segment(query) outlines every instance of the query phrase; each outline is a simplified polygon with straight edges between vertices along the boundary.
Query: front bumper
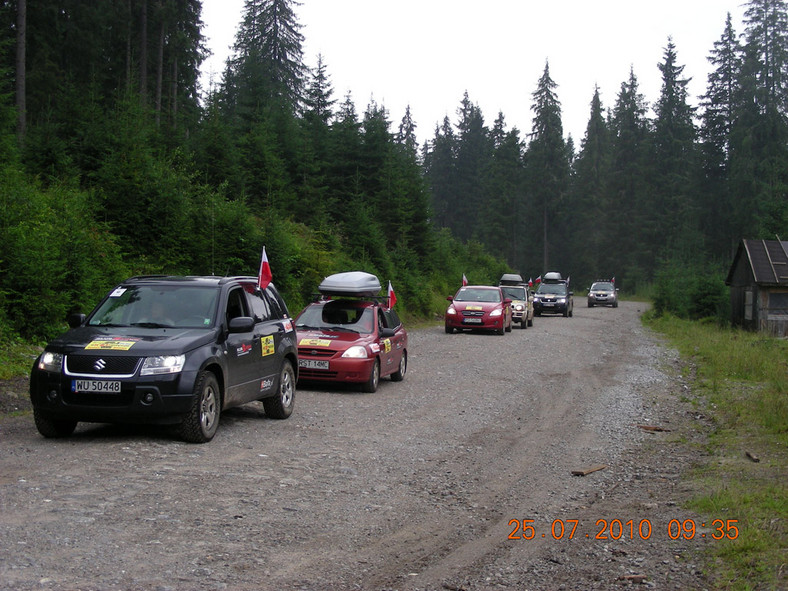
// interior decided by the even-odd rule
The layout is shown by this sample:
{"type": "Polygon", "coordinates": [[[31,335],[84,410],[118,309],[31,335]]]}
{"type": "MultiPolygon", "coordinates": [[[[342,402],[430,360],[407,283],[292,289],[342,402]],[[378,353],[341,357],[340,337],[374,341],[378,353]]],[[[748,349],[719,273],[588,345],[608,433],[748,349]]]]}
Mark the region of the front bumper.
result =
{"type": "Polygon", "coordinates": [[[120,393],[105,392],[81,393],[72,391],[73,378],[57,373],[34,369],[30,381],[30,399],[35,409],[53,419],[72,420],[90,422],[116,422],[166,424],[178,424],[191,408],[196,371],[183,371],[177,374],[121,379],[120,393]]]}
{"type": "Polygon", "coordinates": [[[328,369],[322,369],[306,367],[311,359],[310,354],[299,352],[299,366],[298,381],[332,382],[353,383],[363,383],[369,380],[376,357],[358,358],[332,358],[328,360],[328,369]]]}
{"type": "Polygon", "coordinates": [[[563,302],[555,301],[534,301],[534,312],[538,314],[549,313],[563,313],[567,311],[568,307],[568,302],[564,301],[563,302]]]}

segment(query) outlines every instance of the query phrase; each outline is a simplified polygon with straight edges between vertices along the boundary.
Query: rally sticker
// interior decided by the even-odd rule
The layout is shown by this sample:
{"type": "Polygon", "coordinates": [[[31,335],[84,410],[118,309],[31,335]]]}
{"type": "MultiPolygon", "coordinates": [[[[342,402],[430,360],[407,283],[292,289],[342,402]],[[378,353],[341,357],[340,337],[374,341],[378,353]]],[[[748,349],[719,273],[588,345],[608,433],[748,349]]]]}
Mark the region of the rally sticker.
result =
{"type": "Polygon", "coordinates": [[[331,341],[326,339],[304,338],[299,341],[299,346],[325,347],[331,346],[331,341]]]}
{"type": "Polygon", "coordinates": [[[285,332],[289,332],[293,330],[293,326],[291,321],[292,320],[288,319],[283,322],[283,325],[285,332]]]}
{"type": "Polygon", "coordinates": [[[126,288],[122,287],[118,287],[112,292],[111,293],[109,297],[110,297],[114,298],[122,296],[125,292],[126,288]]]}
{"type": "Polygon", "coordinates": [[[127,351],[139,340],[135,339],[130,339],[118,337],[99,337],[86,345],[84,350],[114,350],[127,351]]]}
{"type": "Polygon", "coordinates": [[[266,356],[271,355],[275,353],[275,347],[273,335],[268,335],[270,336],[261,337],[261,342],[262,356],[266,356]]]}
{"type": "Polygon", "coordinates": [[[384,343],[385,351],[387,353],[391,351],[391,341],[390,339],[386,339],[382,342],[384,343]]]}
{"type": "Polygon", "coordinates": [[[474,310],[478,311],[479,310],[483,310],[483,308],[482,306],[472,305],[467,305],[465,309],[468,310],[474,310]]]}

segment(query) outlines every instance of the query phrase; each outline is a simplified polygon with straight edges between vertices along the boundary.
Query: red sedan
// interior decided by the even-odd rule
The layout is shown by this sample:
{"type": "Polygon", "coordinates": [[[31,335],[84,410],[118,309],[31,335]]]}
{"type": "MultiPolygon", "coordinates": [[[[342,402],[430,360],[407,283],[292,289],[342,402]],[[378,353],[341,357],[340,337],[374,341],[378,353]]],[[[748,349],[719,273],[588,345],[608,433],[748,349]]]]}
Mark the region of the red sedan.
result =
{"type": "Polygon", "coordinates": [[[512,330],[511,300],[505,297],[500,287],[488,286],[462,286],[455,295],[447,298],[451,303],[445,315],[445,332],[450,334],[457,330],[493,330],[501,335],[512,330]]]}
{"type": "Polygon", "coordinates": [[[407,334],[397,314],[378,301],[341,299],[315,302],[306,307],[296,319],[296,328],[298,335],[299,367],[299,382],[304,381],[358,383],[365,392],[375,392],[382,377],[390,376],[392,381],[402,381],[407,369],[407,334]]]}

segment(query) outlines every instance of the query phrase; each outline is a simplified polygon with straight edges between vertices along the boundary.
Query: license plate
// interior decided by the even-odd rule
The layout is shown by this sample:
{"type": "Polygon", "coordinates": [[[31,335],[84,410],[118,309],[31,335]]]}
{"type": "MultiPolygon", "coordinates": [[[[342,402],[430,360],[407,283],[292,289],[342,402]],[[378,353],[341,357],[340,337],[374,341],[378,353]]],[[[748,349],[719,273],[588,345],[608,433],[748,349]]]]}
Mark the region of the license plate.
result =
{"type": "Polygon", "coordinates": [[[482,323],[482,319],[478,318],[468,318],[463,320],[463,322],[469,324],[480,324],[482,323]]]}
{"type": "Polygon", "coordinates": [[[553,306],[556,304],[552,302],[544,302],[543,305],[549,307],[553,306]]]}
{"type": "Polygon", "coordinates": [[[312,369],[329,370],[329,361],[323,360],[299,359],[299,367],[308,369],[312,369]]]}
{"type": "Polygon", "coordinates": [[[96,380],[72,380],[72,392],[91,393],[121,393],[121,381],[96,380]]]}

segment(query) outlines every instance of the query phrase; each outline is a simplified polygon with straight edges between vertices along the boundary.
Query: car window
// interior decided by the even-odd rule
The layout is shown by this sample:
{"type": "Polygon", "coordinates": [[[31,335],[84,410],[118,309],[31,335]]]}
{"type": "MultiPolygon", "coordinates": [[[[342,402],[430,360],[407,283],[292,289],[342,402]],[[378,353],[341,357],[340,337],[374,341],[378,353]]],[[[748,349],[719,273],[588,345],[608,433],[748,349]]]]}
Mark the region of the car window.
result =
{"type": "Polygon", "coordinates": [[[401,321],[398,316],[394,310],[388,310],[384,312],[385,317],[386,316],[388,327],[395,329],[401,325],[401,321]]]}
{"type": "Polygon", "coordinates": [[[212,324],[215,313],[218,290],[214,287],[200,287],[176,285],[140,285],[138,286],[120,286],[111,292],[107,298],[93,313],[87,323],[92,326],[106,325],[121,325],[157,327],[206,327],[212,324]]]}
{"type": "Polygon", "coordinates": [[[610,291],[614,290],[612,283],[606,282],[598,282],[593,284],[591,289],[594,290],[606,291],[610,291]]]}
{"type": "Polygon", "coordinates": [[[365,334],[373,333],[375,319],[373,309],[369,307],[361,307],[339,300],[335,300],[322,305],[316,304],[308,306],[299,316],[296,321],[296,328],[339,329],[346,329],[365,334]]]}
{"type": "Polygon", "coordinates": [[[454,299],[458,301],[492,302],[501,302],[501,293],[496,289],[461,288],[457,293],[454,299]]]}
{"type": "Polygon", "coordinates": [[[260,290],[256,290],[254,293],[250,293],[249,296],[254,316],[256,321],[266,321],[272,319],[272,313],[267,298],[265,298],[260,290]]]}
{"type": "Polygon", "coordinates": [[[522,300],[526,300],[526,292],[524,287],[502,286],[501,289],[505,296],[511,299],[522,300]]]}
{"type": "Polygon", "coordinates": [[[246,299],[244,295],[243,289],[239,287],[229,292],[228,297],[226,313],[226,319],[228,326],[231,319],[250,315],[247,309],[246,299]]]}
{"type": "Polygon", "coordinates": [[[561,295],[565,295],[567,291],[566,284],[562,283],[541,283],[538,289],[537,288],[537,293],[542,294],[561,295]]]}

